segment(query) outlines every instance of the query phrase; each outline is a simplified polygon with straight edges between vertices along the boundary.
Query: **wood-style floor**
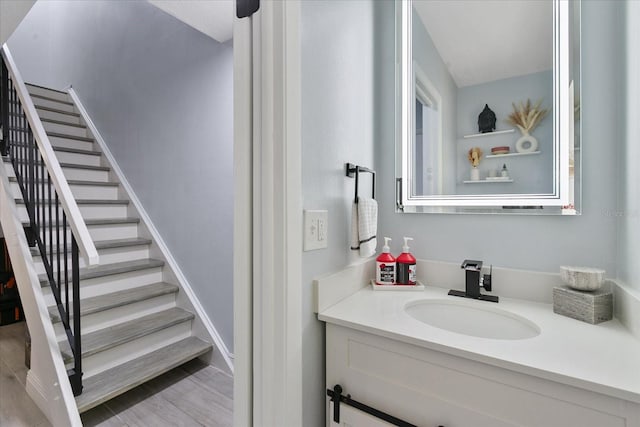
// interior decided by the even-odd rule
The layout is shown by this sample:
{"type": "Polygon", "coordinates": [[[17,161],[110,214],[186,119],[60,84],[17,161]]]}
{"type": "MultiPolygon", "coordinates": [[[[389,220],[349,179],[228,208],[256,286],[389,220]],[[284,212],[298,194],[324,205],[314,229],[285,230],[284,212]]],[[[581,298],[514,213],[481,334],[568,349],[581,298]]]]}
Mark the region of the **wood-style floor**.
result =
{"type": "MultiPolygon", "coordinates": [[[[232,409],[233,381],[231,376],[198,360],[194,360],[167,373],[83,414],[82,419],[84,426],[116,427],[207,426],[232,426],[232,409]]],[[[51,426],[25,391],[25,383],[27,370],[24,364],[24,322],[0,327],[0,427],[32,427],[51,426]]]]}

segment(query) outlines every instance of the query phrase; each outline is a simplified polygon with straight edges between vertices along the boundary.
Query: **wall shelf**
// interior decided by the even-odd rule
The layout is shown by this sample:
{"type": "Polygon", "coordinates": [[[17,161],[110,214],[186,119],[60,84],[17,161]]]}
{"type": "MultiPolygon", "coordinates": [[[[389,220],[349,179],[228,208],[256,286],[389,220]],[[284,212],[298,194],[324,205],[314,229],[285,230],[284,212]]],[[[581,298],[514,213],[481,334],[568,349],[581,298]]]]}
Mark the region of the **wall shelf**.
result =
{"type": "Polygon", "coordinates": [[[463,135],[463,139],[477,138],[489,136],[493,136],[501,134],[507,134],[514,133],[516,129],[508,129],[504,130],[498,130],[491,132],[473,134],[467,135],[463,135]]]}
{"type": "Polygon", "coordinates": [[[495,158],[510,157],[521,156],[536,155],[541,154],[541,151],[534,151],[536,152],[518,153],[499,154],[497,155],[485,155],[485,158],[495,158]]]}
{"type": "Polygon", "coordinates": [[[485,179],[483,180],[472,181],[472,180],[463,181],[464,184],[472,184],[493,183],[493,184],[500,183],[514,183],[513,179],[485,179]]]}

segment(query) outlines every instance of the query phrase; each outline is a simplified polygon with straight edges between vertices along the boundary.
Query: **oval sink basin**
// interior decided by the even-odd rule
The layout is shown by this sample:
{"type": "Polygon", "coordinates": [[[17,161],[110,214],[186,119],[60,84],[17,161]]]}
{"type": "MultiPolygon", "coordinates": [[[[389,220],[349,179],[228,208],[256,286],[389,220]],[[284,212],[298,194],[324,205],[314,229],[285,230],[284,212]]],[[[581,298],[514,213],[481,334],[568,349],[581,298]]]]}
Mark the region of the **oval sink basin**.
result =
{"type": "MultiPolygon", "coordinates": [[[[532,338],[540,334],[539,327],[527,319],[492,306],[480,307],[468,303],[446,300],[421,300],[409,303],[405,307],[405,312],[415,319],[428,325],[449,331],[470,336],[493,339],[516,340],[532,338]]],[[[480,302],[477,304],[493,304],[480,302]]]]}

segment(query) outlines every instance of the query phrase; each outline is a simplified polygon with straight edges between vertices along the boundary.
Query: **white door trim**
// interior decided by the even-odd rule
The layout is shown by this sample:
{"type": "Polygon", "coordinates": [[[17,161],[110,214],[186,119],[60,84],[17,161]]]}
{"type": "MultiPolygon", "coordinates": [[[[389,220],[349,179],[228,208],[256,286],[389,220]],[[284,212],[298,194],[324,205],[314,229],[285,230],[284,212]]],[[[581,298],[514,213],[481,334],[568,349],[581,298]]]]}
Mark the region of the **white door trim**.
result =
{"type": "Polygon", "coordinates": [[[301,255],[302,251],[301,184],[301,135],[299,1],[262,1],[259,11],[249,19],[236,19],[234,27],[234,160],[235,173],[234,236],[234,343],[235,356],[234,387],[234,426],[302,426],[302,408],[301,255]]]}
{"type": "Polygon", "coordinates": [[[234,260],[233,264],[234,290],[234,390],[233,409],[234,427],[249,427],[253,425],[252,412],[253,401],[252,368],[253,359],[252,338],[253,307],[252,296],[252,256],[253,252],[252,217],[252,183],[253,105],[252,94],[253,88],[252,49],[252,18],[234,19],[233,35],[234,65],[234,221],[234,260]]]}
{"type": "Polygon", "coordinates": [[[302,393],[301,256],[302,251],[301,168],[301,136],[299,1],[283,1],[263,1],[258,12],[254,17],[254,77],[253,216],[253,316],[253,424],[257,426],[302,426],[302,393]]]}

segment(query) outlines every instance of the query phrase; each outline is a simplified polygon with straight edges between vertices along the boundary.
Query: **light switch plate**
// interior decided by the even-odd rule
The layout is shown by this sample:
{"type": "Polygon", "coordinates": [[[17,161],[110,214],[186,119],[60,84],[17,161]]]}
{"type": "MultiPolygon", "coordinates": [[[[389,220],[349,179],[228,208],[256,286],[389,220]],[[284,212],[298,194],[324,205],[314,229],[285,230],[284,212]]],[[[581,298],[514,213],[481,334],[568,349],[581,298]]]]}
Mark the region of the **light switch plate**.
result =
{"type": "Polygon", "coordinates": [[[303,216],[304,228],[304,233],[303,250],[308,251],[325,248],[328,246],[327,238],[328,234],[328,210],[304,210],[303,216]]]}

